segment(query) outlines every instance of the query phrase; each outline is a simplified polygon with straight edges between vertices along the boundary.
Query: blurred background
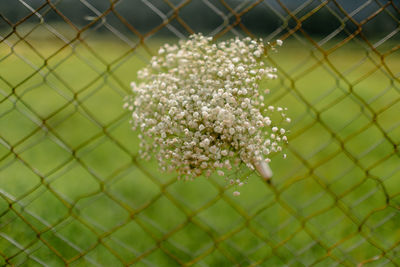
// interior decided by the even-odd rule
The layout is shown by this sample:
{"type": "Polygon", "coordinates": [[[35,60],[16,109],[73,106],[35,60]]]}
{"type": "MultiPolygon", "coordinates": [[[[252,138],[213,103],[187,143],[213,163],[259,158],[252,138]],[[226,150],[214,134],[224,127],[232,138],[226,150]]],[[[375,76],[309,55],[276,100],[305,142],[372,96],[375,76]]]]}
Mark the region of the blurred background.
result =
{"type": "Polygon", "coordinates": [[[0,265],[11,266],[193,266],[399,266],[400,259],[400,1],[376,0],[134,0],[0,0],[0,265]],[[137,71],[145,65],[163,43],[174,43],[198,31],[218,41],[235,36],[261,38],[266,42],[281,39],[285,42],[277,53],[270,52],[267,64],[277,67],[279,78],[261,85],[271,91],[265,103],[288,107],[292,120],[285,160],[278,156],[273,158],[271,166],[275,174],[270,185],[265,183],[253,173],[237,198],[232,196],[233,190],[222,177],[200,178],[190,182],[176,181],[175,173],[161,173],[155,162],[138,158],[138,133],[131,130],[129,123],[130,113],[122,109],[124,97],[130,93],[129,83],[137,79],[137,71]]]}

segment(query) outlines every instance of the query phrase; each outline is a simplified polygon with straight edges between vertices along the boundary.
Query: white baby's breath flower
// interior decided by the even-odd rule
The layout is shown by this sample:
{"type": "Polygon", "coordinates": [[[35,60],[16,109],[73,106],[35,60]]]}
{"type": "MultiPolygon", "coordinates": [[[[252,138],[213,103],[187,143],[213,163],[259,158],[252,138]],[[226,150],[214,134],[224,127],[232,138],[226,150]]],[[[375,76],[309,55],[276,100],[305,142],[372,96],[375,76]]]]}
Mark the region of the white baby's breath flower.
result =
{"type": "MultiPolygon", "coordinates": [[[[280,126],[281,122],[291,122],[283,112],[287,109],[270,105],[266,108],[264,101],[268,89],[259,88],[260,81],[264,79],[276,79],[276,69],[266,66],[264,62],[269,47],[260,40],[254,40],[250,38],[241,39],[237,38],[214,44],[211,39],[200,34],[195,34],[185,41],[180,41],[178,45],[165,45],[160,48],[157,56],[153,57],[149,65],[138,72],[141,83],[131,83],[133,94],[123,106],[132,112],[131,125],[142,132],[139,136],[140,140],[141,156],[148,159],[152,154],[158,161],[162,170],[175,171],[189,179],[201,175],[210,176],[213,171],[224,177],[229,169],[236,168],[241,163],[257,171],[265,179],[271,178],[272,172],[268,165],[271,154],[282,150],[282,145],[287,142],[287,131],[280,126]]],[[[242,186],[243,182],[239,179],[235,186],[242,186]]],[[[276,44],[281,45],[283,41],[277,40],[276,44]]],[[[240,195],[237,190],[233,195],[240,195]]]]}
{"type": "Polygon", "coordinates": [[[240,192],[238,191],[234,191],[233,194],[235,196],[239,196],[240,194],[240,192]]]}

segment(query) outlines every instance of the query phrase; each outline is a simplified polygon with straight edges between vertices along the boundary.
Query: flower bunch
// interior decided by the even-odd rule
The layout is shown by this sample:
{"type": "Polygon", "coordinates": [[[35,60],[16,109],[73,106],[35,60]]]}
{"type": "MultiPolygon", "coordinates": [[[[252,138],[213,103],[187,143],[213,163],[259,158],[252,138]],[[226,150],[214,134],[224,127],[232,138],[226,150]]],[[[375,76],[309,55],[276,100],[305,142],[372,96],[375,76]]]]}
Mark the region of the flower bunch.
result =
{"type": "MultiPolygon", "coordinates": [[[[286,130],[279,125],[284,121],[290,122],[284,108],[264,105],[265,91],[258,87],[262,79],[276,79],[276,69],[265,65],[264,61],[267,49],[273,47],[269,44],[264,45],[262,41],[249,38],[241,39],[237,38],[216,43],[200,34],[195,34],[185,41],[180,41],[178,45],[165,45],[160,48],[157,55],[152,58],[149,65],[138,72],[138,77],[143,81],[139,84],[131,83],[133,95],[128,97],[125,107],[132,111],[132,128],[141,130],[140,155],[146,159],[154,155],[163,171],[176,171],[182,176],[190,178],[202,175],[209,176],[215,171],[223,177],[226,171],[236,167],[243,163],[251,169],[256,169],[265,179],[272,174],[267,173],[271,154],[282,150],[283,143],[287,142],[286,130]],[[272,121],[273,117],[279,117],[278,121],[272,121]]],[[[239,179],[237,184],[243,184],[239,179]]],[[[278,46],[282,42],[278,40],[278,46]]]]}

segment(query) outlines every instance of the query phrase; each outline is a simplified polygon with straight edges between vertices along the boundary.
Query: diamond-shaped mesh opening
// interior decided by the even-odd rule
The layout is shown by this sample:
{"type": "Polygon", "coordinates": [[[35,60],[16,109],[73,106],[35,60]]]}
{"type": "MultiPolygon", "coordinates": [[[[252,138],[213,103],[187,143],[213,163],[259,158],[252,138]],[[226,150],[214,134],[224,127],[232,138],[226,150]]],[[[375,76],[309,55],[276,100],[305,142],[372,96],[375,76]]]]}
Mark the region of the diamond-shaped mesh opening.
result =
{"type": "Polygon", "coordinates": [[[369,127],[346,142],[345,147],[350,154],[354,157],[359,160],[361,164],[365,166],[369,166],[371,161],[374,163],[378,160],[392,152],[393,146],[383,137],[382,133],[379,128],[373,125],[369,127]]]}
{"type": "MultiPolygon", "coordinates": [[[[289,126],[291,131],[294,136],[293,138],[292,136],[292,140],[303,133],[308,127],[312,126],[316,123],[315,120],[316,116],[315,112],[305,107],[302,108],[304,109],[299,110],[299,112],[294,111],[292,117],[292,113],[290,110],[290,115],[293,120],[293,125],[289,126]]],[[[298,101],[297,104],[302,103],[302,101],[298,101]]]]}
{"type": "Polygon", "coordinates": [[[396,92],[390,92],[391,84],[390,77],[383,69],[379,69],[373,73],[369,73],[368,77],[364,77],[354,88],[354,92],[366,102],[370,104],[374,111],[379,111],[383,107],[392,101],[394,96],[396,96],[396,92]],[[376,82],[378,79],[380,82],[376,82]]]}
{"type": "Polygon", "coordinates": [[[326,254],[326,250],[323,245],[319,241],[317,236],[313,236],[305,231],[301,231],[289,241],[287,246],[294,252],[296,259],[292,262],[297,261],[301,263],[306,266],[311,265],[317,262],[321,258],[323,258],[326,254]]]}
{"type": "Polygon", "coordinates": [[[335,207],[314,216],[307,222],[307,227],[314,235],[318,237],[321,243],[328,247],[332,247],[336,244],[343,242],[343,240],[347,239],[357,231],[357,225],[352,221],[352,217],[347,211],[337,207],[335,207]]]}
{"type": "Polygon", "coordinates": [[[370,173],[376,177],[381,177],[387,191],[390,196],[391,196],[397,193],[400,188],[400,186],[396,181],[400,176],[400,168],[398,164],[398,155],[394,155],[390,157],[381,162],[372,169],[371,169],[370,173]]]}
{"type": "Polygon", "coordinates": [[[3,16],[12,23],[14,24],[32,13],[32,9],[36,9],[46,1],[39,0],[41,1],[34,1],[28,5],[23,3],[25,2],[23,1],[15,1],[14,5],[9,5],[9,3],[3,2],[0,6],[2,10],[2,16],[3,16]],[[15,11],[18,10],[18,12],[15,11]]]}
{"type": "Polygon", "coordinates": [[[355,168],[355,164],[353,160],[346,155],[345,153],[341,152],[333,157],[325,163],[319,166],[315,169],[315,173],[323,182],[329,186],[333,184],[344,175],[344,172],[348,172],[355,168]]]}
{"type": "Polygon", "coordinates": [[[388,250],[397,244],[399,239],[400,232],[392,230],[394,226],[399,220],[399,213],[394,209],[387,209],[375,212],[369,217],[366,223],[372,230],[370,235],[372,239],[380,245],[383,249],[388,250]]]}
{"type": "MultiPolygon", "coordinates": [[[[124,144],[124,149],[128,151],[128,153],[129,153],[135,157],[138,155],[140,148],[138,145],[140,142],[140,140],[137,135],[132,136],[132,128],[129,122],[130,119],[127,115],[120,120],[118,121],[109,128],[111,138],[112,138],[119,141],[119,143],[124,144]]],[[[134,132],[138,132],[137,130],[134,132]]]]}
{"type": "Polygon", "coordinates": [[[87,197],[79,201],[77,205],[78,210],[76,212],[80,214],[83,219],[85,223],[92,227],[97,233],[101,233],[111,231],[116,228],[123,224],[125,224],[129,217],[129,212],[125,209],[118,203],[108,196],[106,195],[97,194],[93,196],[87,197]],[[98,209],[104,209],[104,211],[100,214],[98,209]],[[105,215],[106,219],[99,220],[99,218],[103,218],[105,215]]]}
{"type": "Polygon", "coordinates": [[[179,19],[185,22],[183,26],[187,25],[188,29],[189,29],[193,32],[204,32],[206,35],[210,29],[215,29],[220,25],[226,23],[226,20],[230,20],[226,16],[229,12],[221,3],[214,1],[194,1],[182,7],[179,11],[179,19]],[[205,20],[202,14],[196,11],[200,9],[204,9],[207,13],[207,20],[205,20]]]}
{"type": "Polygon", "coordinates": [[[125,22],[133,27],[141,34],[145,34],[152,30],[154,31],[159,25],[163,24],[163,21],[168,19],[165,14],[171,9],[165,2],[160,1],[156,2],[140,1],[132,5],[127,1],[120,1],[116,6],[115,4],[114,12],[119,14],[123,18],[125,22]]]}
{"type": "Polygon", "coordinates": [[[108,186],[108,190],[111,194],[122,202],[128,205],[132,208],[136,209],[140,209],[144,207],[149,204],[157,198],[161,193],[159,186],[153,182],[153,181],[137,168],[132,168],[124,172],[120,177],[116,177],[108,186]]]}
{"type": "Polygon", "coordinates": [[[377,95],[373,100],[372,98],[371,104],[372,108],[378,112],[376,113],[380,113],[382,110],[386,110],[389,106],[390,107],[394,105],[398,102],[400,101],[400,95],[396,87],[389,86],[383,89],[381,93],[382,94],[377,95]]]}
{"type": "Polygon", "coordinates": [[[179,181],[175,183],[168,187],[168,192],[172,194],[176,200],[177,200],[184,206],[190,210],[197,210],[201,209],[204,205],[208,203],[217,197],[218,193],[218,188],[215,188],[208,180],[199,178],[189,182],[179,181]]]}
{"type": "Polygon", "coordinates": [[[161,196],[158,198],[137,215],[143,223],[145,223],[149,230],[159,238],[161,238],[168,233],[173,232],[182,227],[185,223],[186,217],[184,213],[170,200],[164,196],[161,196]]]}
{"type": "Polygon", "coordinates": [[[253,8],[247,12],[241,17],[241,21],[251,33],[255,32],[265,34],[269,34],[274,31],[279,27],[282,22],[282,16],[281,12],[277,12],[276,7],[276,3],[272,3],[270,7],[268,1],[264,1],[264,2],[255,8],[253,8]]]}
{"type": "Polygon", "coordinates": [[[229,265],[232,262],[236,262],[242,264],[240,265],[245,265],[258,264],[264,260],[268,255],[269,249],[267,248],[261,249],[261,251],[266,253],[264,255],[260,255],[260,258],[263,257],[263,259],[254,260],[252,259],[258,257],[255,255],[249,255],[247,251],[242,250],[246,247],[246,243],[249,239],[257,243],[261,241],[250,234],[245,237],[243,236],[239,233],[227,240],[222,241],[219,245],[219,249],[227,259],[225,261],[225,265],[229,265]]]}
{"type": "Polygon", "coordinates": [[[37,171],[42,174],[47,174],[63,166],[67,162],[71,155],[59,142],[57,139],[41,136],[37,134],[29,139],[26,143],[26,148],[20,152],[20,156],[33,170],[37,171]]]}
{"type": "Polygon", "coordinates": [[[370,148],[362,153],[360,159],[360,163],[365,166],[368,166],[368,168],[372,167],[379,163],[383,161],[389,156],[393,153],[393,145],[388,141],[384,138],[380,138],[382,139],[377,140],[372,143],[370,148]]]}
{"type": "Polygon", "coordinates": [[[215,204],[203,211],[198,214],[198,217],[208,225],[215,231],[217,235],[222,235],[232,231],[241,225],[244,221],[243,217],[232,207],[224,200],[218,200],[215,204]],[[224,212],[224,216],[220,216],[222,209],[224,212]]]}
{"type": "Polygon", "coordinates": [[[64,107],[67,101],[60,93],[50,86],[44,84],[38,87],[35,87],[28,91],[23,95],[22,99],[25,103],[29,103],[28,107],[42,118],[46,118],[58,112],[62,108],[64,107]],[[47,101],[43,101],[44,96],[50,100],[47,101]]]}
{"type": "Polygon", "coordinates": [[[16,109],[15,110],[10,102],[4,102],[4,106],[9,103],[10,110],[6,111],[0,118],[0,126],[2,129],[1,137],[10,145],[14,145],[26,137],[38,127],[33,121],[28,118],[22,113],[16,109]]]}
{"type": "Polygon", "coordinates": [[[98,244],[96,247],[91,250],[90,251],[87,255],[87,257],[92,259],[95,262],[99,264],[100,263],[109,266],[124,266],[121,261],[122,260],[112,253],[111,249],[106,246],[102,244],[98,244]]]}
{"type": "MultiPolygon", "coordinates": [[[[81,58],[77,53],[76,55],[73,49],[68,48],[61,54],[57,54],[57,57],[53,57],[50,63],[50,67],[52,70],[52,72],[58,80],[64,84],[73,89],[74,92],[79,92],[89,87],[98,87],[99,81],[103,82],[98,75],[103,72],[105,68],[98,59],[90,63],[91,64],[87,63],[85,58],[81,58]],[[81,76],[80,73],[86,74],[80,79],[75,78],[81,76]],[[74,68],[70,68],[67,66],[75,66],[74,68]]],[[[81,48],[86,51],[86,56],[91,56],[86,48],[81,48]]]]}
{"type": "Polygon", "coordinates": [[[356,236],[343,241],[340,245],[332,250],[332,254],[339,258],[345,259],[350,264],[357,264],[361,262],[375,257],[380,254],[380,250],[370,243],[369,243],[367,239],[361,236],[356,236]]]}
{"type": "Polygon", "coordinates": [[[116,231],[110,235],[106,242],[106,244],[115,249],[120,256],[124,258],[126,262],[130,262],[136,258],[145,255],[150,251],[156,246],[156,242],[144,229],[141,225],[135,222],[129,222],[129,223],[120,228],[116,231]]]}
{"type": "Polygon", "coordinates": [[[0,175],[2,177],[0,180],[0,187],[3,192],[6,192],[12,196],[17,199],[22,196],[29,192],[33,189],[40,183],[40,179],[38,175],[34,173],[31,169],[18,160],[14,160],[11,164],[3,166],[1,166],[0,175]]]}
{"type": "Polygon", "coordinates": [[[137,74],[138,70],[139,70],[147,65],[150,58],[150,54],[141,46],[137,48],[132,52],[128,52],[124,54],[117,60],[112,62],[111,69],[113,74],[113,78],[115,78],[115,82],[118,83],[118,88],[123,88],[127,91],[131,92],[130,82],[137,80],[137,74]]]}
{"type": "Polygon", "coordinates": [[[100,192],[100,184],[98,180],[86,169],[80,165],[74,164],[70,164],[56,173],[50,177],[50,187],[61,196],[70,203],[74,203],[81,199],[91,195],[95,193],[100,192]]]}
{"type": "Polygon", "coordinates": [[[56,266],[58,265],[62,265],[63,263],[62,259],[58,257],[54,256],[53,251],[49,248],[45,246],[42,242],[38,242],[33,246],[17,255],[9,261],[11,264],[20,266],[27,265],[27,266],[31,265],[36,266],[34,265],[39,265],[51,264],[56,266]]]}
{"type": "Polygon", "coordinates": [[[66,204],[61,200],[57,194],[51,191],[46,190],[46,187],[42,185],[32,194],[37,196],[35,198],[30,200],[29,204],[27,204],[25,208],[26,212],[35,217],[40,218],[40,222],[48,227],[59,222],[68,216],[68,210],[66,204]]]}
{"type": "Polygon", "coordinates": [[[304,217],[312,216],[317,213],[328,208],[334,204],[334,200],[331,195],[327,192],[321,192],[321,188],[325,188],[326,185],[318,181],[318,177],[312,176],[307,179],[302,180],[297,182],[290,187],[285,190],[281,198],[300,214],[304,217]]]}
{"type": "Polygon", "coordinates": [[[32,56],[34,52],[34,54],[42,59],[43,64],[45,59],[54,55],[62,51],[68,41],[72,40],[75,33],[72,29],[70,29],[65,26],[56,26],[45,24],[41,24],[39,19],[36,17],[30,17],[25,23],[18,26],[17,31],[19,36],[22,36],[21,40],[15,46],[16,50],[17,48],[21,54],[25,56],[27,55],[32,56]],[[63,29],[62,34],[55,29],[59,27],[63,29]],[[31,52],[28,55],[27,52],[31,52]]]}
{"type": "Polygon", "coordinates": [[[273,203],[264,209],[253,219],[252,224],[258,233],[260,235],[271,240],[272,244],[277,245],[284,241],[289,240],[301,227],[300,223],[288,212],[292,211],[284,209],[287,207],[277,203],[273,203]]]}
{"type": "Polygon", "coordinates": [[[360,167],[354,165],[354,166],[350,167],[347,169],[343,170],[342,174],[335,177],[333,182],[332,183],[329,187],[332,191],[336,195],[340,197],[345,195],[359,185],[365,178],[365,171],[363,171],[360,167]]]}
{"type": "Polygon", "coordinates": [[[350,135],[357,133],[360,129],[367,126],[370,122],[369,113],[364,111],[357,100],[351,96],[344,98],[339,101],[335,101],[334,105],[331,105],[329,109],[325,110],[321,115],[321,119],[324,123],[328,125],[331,132],[337,133],[340,137],[344,139],[350,135]]]}
{"type": "MultiPolygon", "coordinates": [[[[25,35],[24,37],[20,39],[16,39],[16,41],[12,43],[6,42],[6,44],[10,46],[10,47],[16,55],[19,58],[34,69],[36,70],[36,69],[40,67],[43,63],[44,58],[43,57],[38,51],[35,45],[32,45],[27,39],[25,35]]],[[[20,34],[23,35],[25,34],[20,34]]]]}
{"type": "MultiPolygon", "coordinates": [[[[99,19],[97,16],[92,17],[88,16],[87,18],[91,23],[95,23],[90,27],[90,29],[85,35],[86,42],[88,38],[87,34],[90,34],[89,39],[93,37],[94,39],[99,37],[97,33],[107,34],[109,38],[113,38],[114,40],[108,40],[113,42],[116,44],[123,45],[123,47],[131,47],[139,42],[139,39],[141,36],[137,29],[128,22],[126,18],[121,15],[116,9],[113,9],[112,12],[107,13],[107,15],[99,19]],[[115,42],[117,40],[121,42],[115,42]]],[[[95,8],[96,12],[100,12],[97,6],[95,8]]],[[[108,9],[108,2],[104,6],[108,9]]],[[[119,5],[123,2],[117,2],[117,5],[119,5]]]]}
{"type": "Polygon", "coordinates": [[[336,85],[336,78],[334,73],[329,70],[326,66],[320,66],[313,71],[309,72],[305,75],[301,75],[300,79],[296,82],[296,86],[299,92],[304,98],[304,99],[310,103],[317,103],[325,96],[327,91],[336,85]],[[316,82],[312,84],[307,81],[310,79],[316,82]]]}
{"type": "MultiPolygon", "coordinates": [[[[325,5],[323,4],[317,5],[316,1],[313,1],[315,4],[310,12],[305,14],[302,18],[302,28],[306,33],[311,35],[317,33],[321,33],[321,32],[334,35],[334,37],[338,38],[342,37],[341,35],[348,36],[344,33],[353,33],[356,28],[354,24],[349,22],[345,20],[342,13],[337,8],[333,3],[325,5]]],[[[325,39],[327,37],[322,34],[321,38],[325,39]]],[[[314,38],[318,41],[319,41],[319,38],[314,38]]]]}
{"type": "Polygon", "coordinates": [[[55,232],[49,232],[54,238],[59,239],[59,242],[63,244],[61,245],[67,247],[72,251],[75,251],[71,254],[86,254],[90,249],[94,247],[98,240],[97,236],[92,228],[81,220],[74,219],[70,218],[70,219],[64,221],[58,225],[55,232]]]}
{"type": "Polygon", "coordinates": [[[12,211],[11,211],[6,214],[2,216],[2,221],[0,225],[1,232],[0,239],[0,243],[2,247],[2,252],[7,255],[14,256],[22,252],[26,248],[33,242],[36,242],[36,232],[12,211]]]}
{"type": "Polygon", "coordinates": [[[102,86],[97,88],[93,93],[83,100],[83,105],[90,113],[93,118],[105,125],[111,122],[116,118],[123,114],[124,110],[120,108],[123,101],[123,97],[119,94],[114,91],[111,87],[107,86],[102,86]]]}
{"type": "Polygon", "coordinates": [[[386,198],[385,193],[382,189],[382,187],[377,184],[375,180],[370,178],[366,179],[355,188],[349,192],[341,199],[347,206],[350,210],[352,214],[361,220],[369,217],[371,213],[377,209],[385,207],[387,199],[386,198]]]}
{"type": "MultiPolygon", "coordinates": [[[[262,209],[267,205],[274,201],[274,197],[271,191],[265,183],[263,179],[259,177],[259,175],[255,174],[248,177],[248,182],[245,186],[241,187],[234,187],[230,190],[240,190],[242,196],[245,201],[237,201],[236,204],[237,204],[246,211],[247,214],[255,214],[262,209]]],[[[281,173],[276,173],[276,175],[283,176],[281,173]]],[[[271,168],[276,168],[271,163],[271,168]]],[[[228,192],[231,193],[231,191],[228,192]]]]}
{"type": "MultiPolygon", "coordinates": [[[[283,185],[290,184],[295,181],[301,177],[309,177],[309,167],[305,165],[301,157],[299,157],[297,153],[290,152],[290,146],[289,151],[285,151],[287,154],[287,159],[279,164],[272,161],[270,165],[275,170],[275,174],[281,178],[278,180],[274,181],[277,187],[279,188],[283,185]],[[287,168],[287,166],[292,166],[292,168],[287,168]]],[[[274,193],[267,197],[274,197],[274,193]]],[[[263,189],[267,188],[266,185],[263,185],[263,189]]],[[[262,188],[258,188],[258,190],[262,190],[262,188]]],[[[258,175],[256,179],[259,179],[258,175]]],[[[243,190],[247,190],[245,187],[243,190]]]]}
{"type": "Polygon", "coordinates": [[[387,3],[379,3],[379,1],[371,1],[371,5],[368,7],[371,14],[368,14],[370,19],[363,25],[363,31],[368,39],[374,40],[383,38],[387,37],[390,33],[398,27],[398,10],[396,10],[391,6],[384,5],[387,3]],[[376,30],[379,28],[379,31],[376,30]]]}
{"type": "Polygon", "coordinates": [[[242,254],[243,259],[239,262],[244,265],[250,264],[254,264],[258,262],[271,255],[271,247],[265,243],[266,242],[255,235],[249,229],[245,229],[235,234],[229,238],[229,245],[233,247],[242,254]]]}
{"type": "Polygon", "coordinates": [[[142,171],[150,178],[156,183],[160,184],[165,185],[171,184],[173,181],[177,180],[177,174],[173,172],[169,173],[170,172],[162,172],[158,165],[156,161],[154,160],[147,161],[139,157],[137,159],[136,157],[138,169],[139,167],[141,171],[142,171]]]}
{"type": "MultiPolygon", "coordinates": [[[[369,53],[365,53],[369,50],[367,44],[363,43],[359,36],[353,38],[342,43],[338,46],[337,42],[333,43],[333,47],[330,48],[327,57],[329,61],[335,66],[335,70],[346,77],[351,77],[352,72],[356,70],[360,66],[364,63],[369,53]],[[352,54],[352,61],[347,60],[350,51],[352,54]]],[[[340,80],[341,83],[348,85],[348,80],[340,80]]]]}
{"type": "Polygon", "coordinates": [[[78,156],[82,161],[84,165],[83,166],[88,169],[98,177],[105,179],[111,175],[111,174],[116,173],[126,168],[127,164],[132,161],[131,160],[130,156],[116,144],[111,140],[99,140],[83,149],[78,152],[78,156]]]}
{"type": "MultiPolygon", "coordinates": [[[[356,61],[345,73],[348,80],[352,85],[354,87],[355,87],[361,82],[365,79],[367,79],[369,75],[376,71],[379,65],[378,64],[379,60],[377,57],[377,55],[369,51],[368,51],[365,56],[360,59],[360,61],[356,61]]],[[[360,92],[360,90],[357,91],[360,92]]]]}
{"type": "Polygon", "coordinates": [[[53,132],[57,134],[69,147],[74,148],[80,147],[83,144],[85,144],[95,136],[96,136],[103,130],[97,125],[89,118],[80,112],[75,110],[77,109],[74,106],[70,105],[61,112],[56,115],[49,120],[49,124],[52,128],[53,132]]]}
{"type": "Polygon", "coordinates": [[[292,140],[292,146],[296,148],[296,152],[304,158],[309,159],[317,155],[320,157],[324,156],[323,150],[326,146],[332,143],[333,145],[333,149],[337,146],[332,139],[331,133],[327,130],[319,123],[318,123],[310,127],[299,136],[296,139],[292,140]],[[317,136],[317,138],[309,138],[309,136],[317,136]]]}
{"type": "MultiPolygon", "coordinates": [[[[33,76],[35,76],[36,71],[39,67],[41,65],[40,58],[36,57],[36,64],[32,61],[27,59],[23,56],[20,55],[13,52],[13,53],[4,58],[0,62],[0,67],[2,71],[2,80],[6,81],[6,82],[14,87],[20,85],[28,80],[33,76]]],[[[32,54],[29,50],[28,53],[32,54]]]]}
{"type": "MultiPolygon", "coordinates": [[[[383,127],[384,129],[388,131],[395,128],[397,124],[394,119],[400,110],[400,98],[399,101],[396,97],[396,102],[384,109],[378,116],[378,121],[379,125],[383,127]]],[[[396,141],[400,140],[397,137],[396,141]]]]}
{"type": "Polygon", "coordinates": [[[68,1],[61,1],[53,3],[52,10],[44,16],[49,20],[57,19],[57,13],[61,13],[68,18],[68,23],[74,25],[75,27],[82,28],[90,23],[89,17],[96,17],[96,12],[95,14],[96,9],[86,1],[76,0],[72,0],[68,1]],[[78,9],[80,13],[78,17],[73,15],[78,9]],[[71,6],[75,7],[72,10],[71,6]]]}
{"type": "Polygon", "coordinates": [[[175,233],[166,241],[162,243],[162,248],[169,252],[181,262],[187,262],[201,255],[213,246],[213,241],[208,234],[203,229],[192,223],[187,223],[184,228],[175,233]]]}
{"type": "Polygon", "coordinates": [[[80,253],[78,248],[67,240],[65,240],[62,236],[57,233],[49,232],[47,232],[43,234],[42,233],[41,237],[49,246],[52,250],[56,250],[59,254],[61,258],[68,261],[79,255],[80,253]]]}

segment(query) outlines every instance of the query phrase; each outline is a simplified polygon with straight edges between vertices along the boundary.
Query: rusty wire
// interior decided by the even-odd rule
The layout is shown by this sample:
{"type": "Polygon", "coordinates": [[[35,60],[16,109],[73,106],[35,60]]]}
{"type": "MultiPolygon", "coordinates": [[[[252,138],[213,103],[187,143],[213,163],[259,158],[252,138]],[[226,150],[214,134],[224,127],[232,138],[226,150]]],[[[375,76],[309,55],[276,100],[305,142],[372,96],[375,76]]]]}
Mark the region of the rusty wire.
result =
{"type": "Polygon", "coordinates": [[[136,264],[152,266],[168,265],[225,266],[279,266],[283,265],[306,266],[355,265],[400,266],[400,115],[400,80],[399,58],[400,4],[393,0],[377,0],[359,1],[359,5],[351,10],[346,9],[343,0],[307,1],[252,1],[204,0],[160,1],[140,0],[140,6],[162,21],[149,30],[139,30],[119,7],[124,0],[105,1],[105,8],[98,8],[94,2],[83,0],[71,1],[94,13],[81,27],[60,7],[65,0],[51,1],[36,1],[17,0],[14,4],[26,14],[15,21],[0,9],[0,104],[0,265],[13,266],[27,265],[60,266],[65,265],[126,266],[136,264]],[[159,32],[166,31],[178,38],[185,38],[198,29],[183,15],[187,7],[200,3],[208,12],[221,18],[221,23],[207,33],[217,40],[228,35],[260,37],[246,22],[246,17],[258,11],[273,16],[280,25],[262,37],[266,40],[283,39],[291,47],[269,58],[270,63],[278,68],[280,78],[269,86],[272,92],[267,103],[293,105],[293,121],[288,149],[288,163],[276,158],[276,174],[271,184],[262,183],[254,174],[241,198],[233,198],[228,188],[216,178],[190,184],[176,181],[176,176],[158,172],[153,164],[139,159],[134,135],[129,128],[129,114],[122,110],[122,100],[129,92],[129,82],[135,78],[138,64],[145,64],[153,53],[159,32]],[[330,32],[317,35],[309,31],[308,25],[320,11],[338,20],[339,25],[330,32]],[[384,15],[395,25],[382,36],[372,39],[367,30],[370,24],[384,15]],[[344,60],[351,55],[351,48],[359,56],[344,67],[337,58],[344,60]],[[305,88],[318,81],[321,88],[310,93],[305,88]],[[47,38],[55,40],[49,51],[45,50],[47,38]],[[126,28],[124,32],[115,26],[116,21],[126,28]],[[282,63],[285,51],[292,57],[282,63]],[[57,22],[49,21],[51,15],[59,17],[57,22]],[[85,70],[83,77],[75,68],[85,70]],[[105,31],[97,36],[100,27],[105,31]]]}

